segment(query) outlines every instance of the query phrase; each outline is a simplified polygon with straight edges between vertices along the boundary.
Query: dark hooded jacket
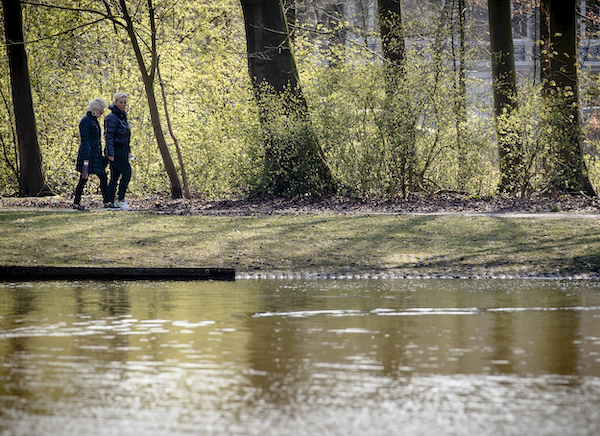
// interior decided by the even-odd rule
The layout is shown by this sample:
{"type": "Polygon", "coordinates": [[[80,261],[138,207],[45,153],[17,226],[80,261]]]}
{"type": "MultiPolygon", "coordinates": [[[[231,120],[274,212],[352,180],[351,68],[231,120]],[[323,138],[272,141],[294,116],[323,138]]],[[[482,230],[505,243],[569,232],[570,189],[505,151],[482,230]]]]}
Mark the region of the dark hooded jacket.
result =
{"type": "Polygon", "coordinates": [[[110,105],[109,109],[113,112],[106,116],[104,121],[105,139],[105,156],[113,156],[117,159],[127,159],[130,152],[130,142],[131,130],[128,122],[126,113],[118,108],[114,105],[110,105]]]}
{"type": "Polygon", "coordinates": [[[76,166],[76,170],[80,172],[82,171],[84,159],[90,161],[89,172],[99,175],[105,174],[102,152],[101,141],[101,129],[97,118],[93,116],[91,112],[88,112],[81,120],[79,124],[80,140],[76,166]]]}

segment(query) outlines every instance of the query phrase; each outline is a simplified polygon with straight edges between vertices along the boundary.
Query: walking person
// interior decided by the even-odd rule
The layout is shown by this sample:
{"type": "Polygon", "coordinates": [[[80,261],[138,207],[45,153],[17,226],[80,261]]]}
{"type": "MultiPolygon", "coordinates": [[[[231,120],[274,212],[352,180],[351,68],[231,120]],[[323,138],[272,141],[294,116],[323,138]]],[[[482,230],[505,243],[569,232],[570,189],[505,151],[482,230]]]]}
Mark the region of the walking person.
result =
{"type": "Polygon", "coordinates": [[[132,210],[125,200],[125,196],[131,177],[131,168],[129,160],[131,156],[130,143],[131,130],[127,118],[126,109],[128,97],[126,93],[122,92],[117,92],[113,98],[113,102],[109,107],[112,113],[106,116],[104,122],[105,132],[105,154],[109,161],[111,177],[108,186],[108,199],[110,203],[109,209],[132,210]]]}
{"type": "Polygon", "coordinates": [[[79,122],[80,142],[77,159],[76,169],[80,174],[80,178],[75,190],[73,209],[83,211],[87,209],[80,204],[84,188],[89,178],[90,173],[96,174],[100,180],[100,188],[105,206],[108,204],[107,191],[107,177],[103,160],[101,142],[101,128],[98,119],[104,112],[107,106],[107,102],[101,98],[94,98],[88,104],[87,112],[79,122]]]}

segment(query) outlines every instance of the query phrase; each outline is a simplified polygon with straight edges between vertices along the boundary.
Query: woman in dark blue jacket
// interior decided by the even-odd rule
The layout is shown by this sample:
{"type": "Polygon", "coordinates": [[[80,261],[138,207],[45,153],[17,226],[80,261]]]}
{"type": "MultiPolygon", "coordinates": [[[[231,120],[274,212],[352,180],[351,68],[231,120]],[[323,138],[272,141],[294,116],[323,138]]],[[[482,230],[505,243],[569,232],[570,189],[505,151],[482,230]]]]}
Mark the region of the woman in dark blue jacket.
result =
{"type": "Polygon", "coordinates": [[[90,173],[96,174],[100,180],[100,188],[105,206],[108,202],[107,197],[107,177],[104,168],[101,143],[101,130],[98,119],[103,113],[107,105],[105,100],[101,98],[95,98],[89,102],[86,115],[84,115],[79,124],[80,140],[76,166],[76,170],[80,172],[80,177],[75,192],[73,209],[78,210],[87,210],[80,203],[83,191],[88,179],[90,173]]]}
{"type": "Polygon", "coordinates": [[[104,122],[105,134],[105,154],[110,162],[111,177],[108,187],[108,199],[112,204],[111,208],[126,210],[132,210],[125,200],[126,191],[131,177],[131,168],[129,160],[131,156],[130,143],[131,130],[127,119],[127,115],[125,111],[128,97],[126,93],[119,92],[114,95],[113,102],[109,107],[112,113],[107,116],[104,122]],[[115,203],[115,195],[117,195],[117,200],[115,203]],[[119,186],[117,194],[117,182],[119,186]]]}

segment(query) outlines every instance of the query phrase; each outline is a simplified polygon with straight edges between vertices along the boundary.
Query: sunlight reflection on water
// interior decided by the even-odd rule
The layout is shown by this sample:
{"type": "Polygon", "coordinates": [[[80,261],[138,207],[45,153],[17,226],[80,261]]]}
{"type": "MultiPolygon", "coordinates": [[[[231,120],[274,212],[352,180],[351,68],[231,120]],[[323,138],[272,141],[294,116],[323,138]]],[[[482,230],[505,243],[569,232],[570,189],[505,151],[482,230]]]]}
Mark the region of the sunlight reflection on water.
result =
{"type": "Polygon", "coordinates": [[[600,433],[600,284],[594,281],[518,280],[291,281],[269,280],[226,282],[78,282],[0,283],[0,435],[64,435],[68,434],[121,435],[441,435],[596,435],[600,433]]]}

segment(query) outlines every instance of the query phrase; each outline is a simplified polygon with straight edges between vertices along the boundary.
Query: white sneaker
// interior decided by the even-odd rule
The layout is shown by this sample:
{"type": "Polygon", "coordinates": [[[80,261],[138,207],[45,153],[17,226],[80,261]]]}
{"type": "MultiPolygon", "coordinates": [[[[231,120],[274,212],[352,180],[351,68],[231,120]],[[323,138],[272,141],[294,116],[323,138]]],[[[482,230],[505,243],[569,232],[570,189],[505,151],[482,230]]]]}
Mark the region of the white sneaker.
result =
{"type": "Polygon", "coordinates": [[[133,210],[131,208],[125,200],[116,202],[116,204],[121,210],[125,211],[129,211],[133,210]]]}

